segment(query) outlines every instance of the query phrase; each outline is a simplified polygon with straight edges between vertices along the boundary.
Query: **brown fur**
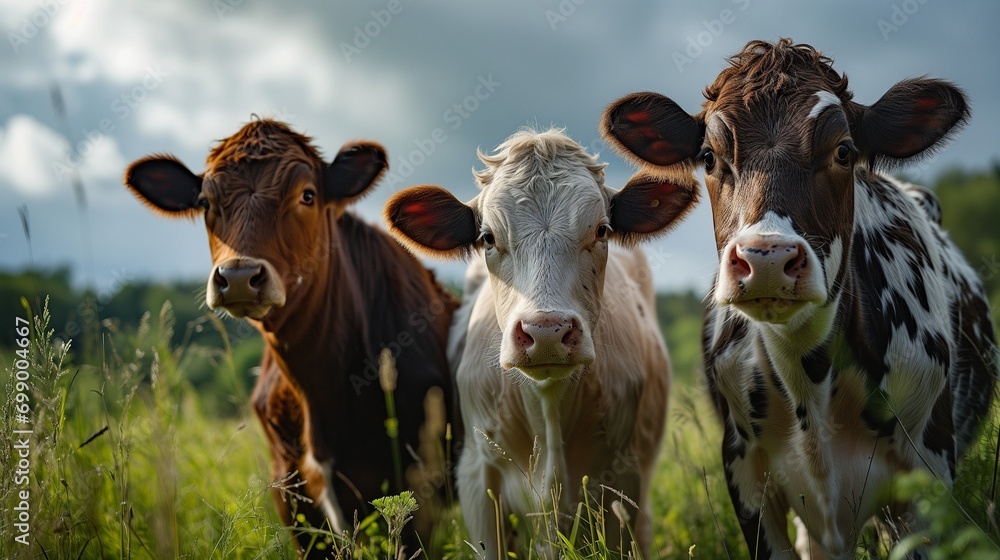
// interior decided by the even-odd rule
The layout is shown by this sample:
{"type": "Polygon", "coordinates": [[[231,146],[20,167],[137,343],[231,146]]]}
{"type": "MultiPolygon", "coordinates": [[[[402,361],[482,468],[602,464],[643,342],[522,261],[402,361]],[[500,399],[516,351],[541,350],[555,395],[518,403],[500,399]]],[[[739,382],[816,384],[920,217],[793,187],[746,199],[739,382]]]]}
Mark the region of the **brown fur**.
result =
{"type": "MultiPolygon", "coordinates": [[[[167,215],[188,216],[203,211],[214,264],[237,258],[267,261],[288,296],[283,306],[274,306],[259,320],[250,320],[262,332],[266,345],[261,372],[251,402],[267,436],[275,479],[305,498],[288,500],[289,493],[277,487],[274,494],[283,522],[296,526],[295,512],[304,513],[307,526],[323,527],[327,518],[317,506],[330,485],[348,523],[369,513],[371,500],[382,495],[382,484],[388,481],[391,494],[405,489],[396,487],[390,441],[385,433],[385,398],[377,378],[379,352],[388,347],[395,358],[398,374],[395,397],[404,480],[413,478],[414,461],[406,448],[419,449],[425,395],[433,386],[442,389],[446,406],[453,402],[445,351],[448,328],[457,302],[418,261],[389,236],[358,219],[344,208],[366,192],[386,168],[383,149],[373,142],[355,142],[344,147],[331,164],[324,162],[311,140],[279,122],[257,119],[216,145],[207,158],[205,174],[196,177],[173,157],[148,157],[133,164],[125,176],[129,187],[146,202],[167,215]],[[333,467],[334,480],[326,480],[309,457],[333,467]]],[[[419,501],[433,500],[450,478],[446,472],[428,475],[439,483],[416,492],[419,501]]],[[[299,545],[307,547],[314,535],[299,534],[299,545]]],[[[417,543],[412,532],[405,540],[413,551],[417,543]]]]}
{"type": "Polygon", "coordinates": [[[728,107],[740,104],[745,108],[757,103],[772,103],[783,95],[797,95],[805,89],[809,94],[823,88],[835,94],[845,103],[851,101],[853,95],[848,88],[847,74],[840,74],[832,69],[832,60],[807,44],[795,44],[791,39],[783,38],[774,44],[759,40],[749,42],[740,53],[726,59],[730,66],[719,74],[713,84],[704,89],[705,109],[724,110],[728,107]]]}

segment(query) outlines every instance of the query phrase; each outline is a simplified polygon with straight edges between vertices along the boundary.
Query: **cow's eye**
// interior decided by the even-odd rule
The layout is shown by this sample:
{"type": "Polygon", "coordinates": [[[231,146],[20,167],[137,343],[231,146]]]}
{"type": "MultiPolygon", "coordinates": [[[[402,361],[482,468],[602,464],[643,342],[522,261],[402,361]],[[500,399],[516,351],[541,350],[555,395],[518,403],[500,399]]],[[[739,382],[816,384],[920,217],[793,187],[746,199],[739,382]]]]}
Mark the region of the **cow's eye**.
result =
{"type": "Polygon", "coordinates": [[[713,150],[709,148],[705,148],[700,155],[700,158],[703,162],[705,164],[706,172],[711,173],[716,163],[716,157],[713,150]]]}
{"type": "Polygon", "coordinates": [[[480,238],[487,247],[491,247],[494,246],[496,241],[494,235],[490,232],[483,232],[480,236],[480,238]]]}
{"type": "Polygon", "coordinates": [[[316,191],[312,189],[305,189],[302,193],[300,199],[300,203],[306,206],[312,206],[315,200],[316,195],[316,191]]]}
{"type": "Polygon", "coordinates": [[[206,197],[202,197],[196,200],[196,206],[197,208],[205,210],[209,209],[210,205],[209,201],[206,197]]]}
{"type": "Polygon", "coordinates": [[[856,150],[850,142],[843,142],[838,145],[835,156],[838,163],[845,165],[849,163],[852,155],[856,150]]]}
{"type": "Polygon", "coordinates": [[[596,233],[596,239],[601,240],[607,239],[611,232],[611,228],[606,224],[600,224],[597,228],[596,233]]]}

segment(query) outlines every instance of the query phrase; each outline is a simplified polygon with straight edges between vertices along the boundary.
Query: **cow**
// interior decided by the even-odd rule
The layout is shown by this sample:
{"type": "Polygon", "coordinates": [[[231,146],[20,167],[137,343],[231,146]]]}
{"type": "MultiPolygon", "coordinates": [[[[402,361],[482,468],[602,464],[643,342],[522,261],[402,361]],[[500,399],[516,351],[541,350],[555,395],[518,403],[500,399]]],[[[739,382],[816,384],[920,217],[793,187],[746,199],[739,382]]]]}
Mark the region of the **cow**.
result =
{"type": "Polygon", "coordinates": [[[391,232],[417,252],[438,257],[473,257],[466,276],[462,307],[456,312],[449,349],[466,437],[457,468],[457,486],[463,514],[472,541],[484,543],[486,557],[497,557],[503,546],[520,547],[505,521],[511,512],[530,523],[530,513],[545,511],[547,518],[574,513],[584,494],[583,477],[590,477],[589,496],[603,496],[608,544],[628,548],[629,533],[619,534],[619,522],[610,506],[617,500],[642,548],[649,548],[648,520],[638,521],[637,513],[648,516],[648,487],[664,429],[670,379],[668,355],[657,324],[650,267],[634,242],[660,234],[687,206],[679,201],[697,191],[694,173],[676,172],[674,177],[638,177],[618,192],[604,185],[604,165],[558,129],[539,132],[525,128],[510,137],[492,155],[478,154],[485,168],[475,173],[480,192],[466,204],[441,187],[424,185],[403,190],[389,199],[384,212],[391,232]],[[597,487],[601,482],[627,498],[597,487]],[[500,502],[496,511],[490,493],[500,502]]]}
{"type": "Polygon", "coordinates": [[[639,173],[680,164],[702,166],[712,209],[719,265],[703,327],[705,372],[713,402],[724,423],[723,460],[731,498],[752,558],[795,558],[787,527],[787,511],[794,509],[798,552],[804,557],[850,558],[861,526],[883,511],[904,534],[922,529],[914,504],[893,501],[878,491],[898,473],[924,468],[950,486],[957,461],[975,440],[980,420],[988,413],[997,377],[996,344],[983,284],[941,227],[938,203],[929,190],[895,180],[882,172],[932,151],[967,120],[969,111],[963,92],[948,82],[926,78],[901,80],[870,107],[854,101],[846,77],[833,69],[832,60],[808,45],[781,38],[777,43],[750,41],[706,90],[702,111],[691,116],[672,100],[656,93],[634,93],[609,105],[600,128],[607,141],[642,167],[639,173]]]}
{"type": "MultiPolygon", "coordinates": [[[[286,486],[310,499],[295,504],[309,526],[343,533],[358,513],[366,515],[371,500],[383,495],[383,484],[395,492],[403,490],[392,456],[397,452],[403,472],[415,462],[408,448],[418,449],[426,394],[439,391],[445,403],[450,403],[452,391],[446,353],[448,327],[457,302],[417,260],[385,232],[365,223],[346,208],[365,194],[388,166],[384,148],[372,142],[347,143],[330,163],[324,161],[310,139],[278,121],[256,118],[210,150],[204,173],[197,175],[172,156],[154,155],[132,163],[124,179],[129,189],[158,213],[171,217],[204,218],[213,262],[206,286],[206,306],[249,321],[261,332],[265,343],[261,372],[251,401],[271,447],[274,479],[282,481],[274,493],[282,519],[289,527],[299,524],[283,493],[286,486]],[[398,424],[397,450],[386,432],[387,404],[378,378],[380,354],[385,347],[399,370],[394,391],[398,424]]],[[[297,530],[300,551],[323,553],[314,546],[315,532],[297,530]]]]}

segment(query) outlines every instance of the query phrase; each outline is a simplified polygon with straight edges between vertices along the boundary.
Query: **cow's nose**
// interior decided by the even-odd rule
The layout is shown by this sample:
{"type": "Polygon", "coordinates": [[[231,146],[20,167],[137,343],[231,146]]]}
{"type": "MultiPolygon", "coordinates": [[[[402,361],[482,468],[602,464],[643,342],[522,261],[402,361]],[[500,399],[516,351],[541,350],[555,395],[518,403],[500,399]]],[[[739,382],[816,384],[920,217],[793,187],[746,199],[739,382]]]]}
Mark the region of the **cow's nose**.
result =
{"type": "Polygon", "coordinates": [[[580,329],[578,320],[566,315],[547,314],[525,319],[515,322],[514,342],[517,348],[523,352],[530,361],[537,364],[546,363],[561,363],[566,361],[580,341],[580,329]]]}
{"type": "Polygon", "coordinates": [[[212,279],[215,286],[226,302],[256,302],[260,293],[268,283],[268,276],[266,268],[259,264],[242,266],[238,265],[232,266],[217,266],[213,274],[212,279]]]}
{"type": "Polygon", "coordinates": [[[783,291],[794,288],[795,284],[806,274],[808,265],[807,250],[800,242],[780,242],[763,238],[735,244],[730,253],[728,264],[732,278],[741,284],[745,291],[759,292],[762,296],[779,297],[783,291]]]}

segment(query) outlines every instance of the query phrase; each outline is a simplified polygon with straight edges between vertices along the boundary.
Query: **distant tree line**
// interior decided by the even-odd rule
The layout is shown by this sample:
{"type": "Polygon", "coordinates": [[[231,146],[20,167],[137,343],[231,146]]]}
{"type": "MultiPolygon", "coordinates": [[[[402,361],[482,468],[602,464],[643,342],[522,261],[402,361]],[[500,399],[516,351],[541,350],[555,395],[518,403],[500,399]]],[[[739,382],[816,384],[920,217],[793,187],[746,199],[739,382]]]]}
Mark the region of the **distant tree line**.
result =
{"type": "MultiPolygon", "coordinates": [[[[231,375],[220,381],[219,367],[232,367],[241,385],[237,391],[245,394],[253,384],[253,377],[262,352],[262,343],[258,333],[247,323],[219,317],[202,306],[204,286],[201,281],[163,283],[144,280],[127,282],[114,292],[98,292],[74,286],[70,267],[60,267],[53,270],[0,272],[0,317],[28,316],[23,306],[26,301],[32,315],[38,314],[47,297],[55,341],[71,342],[70,359],[74,364],[98,367],[112,359],[112,353],[123,355],[149,348],[136,348],[136,331],[144,314],[150,314],[154,325],[165,302],[169,301],[175,321],[170,347],[185,349],[184,378],[203,394],[215,395],[223,403],[233,391],[231,375]]],[[[7,366],[13,347],[14,330],[0,328],[0,367],[7,366]]],[[[227,410],[236,411],[233,406],[224,406],[227,410]]]]}

